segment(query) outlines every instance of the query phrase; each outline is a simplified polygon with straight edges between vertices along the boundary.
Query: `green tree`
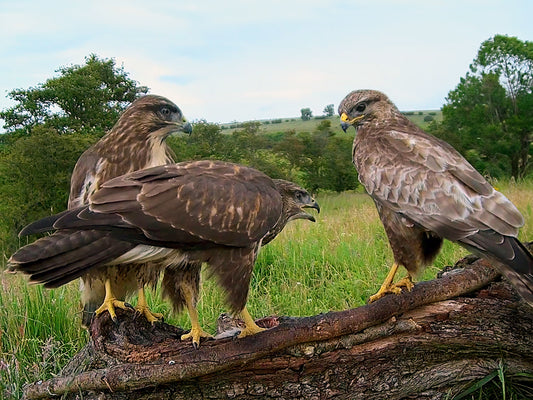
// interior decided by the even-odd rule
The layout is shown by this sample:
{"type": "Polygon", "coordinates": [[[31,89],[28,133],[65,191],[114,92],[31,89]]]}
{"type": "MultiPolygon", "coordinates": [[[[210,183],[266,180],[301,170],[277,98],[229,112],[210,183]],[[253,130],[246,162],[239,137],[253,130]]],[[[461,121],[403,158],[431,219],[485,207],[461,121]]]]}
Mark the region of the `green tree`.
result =
{"type": "Polygon", "coordinates": [[[310,108],[303,108],[299,111],[301,111],[301,119],[305,121],[308,120],[310,120],[312,117],[312,112],[310,108]]]}
{"type": "Polygon", "coordinates": [[[97,140],[97,136],[84,134],[60,134],[52,128],[42,126],[38,126],[33,129],[32,135],[20,138],[2,146],[0,154],[0,241],[6,246],[3,250],[13,250],[16,244],[17,233],[24,225],[45,215],[62,211],[66,208],[69,191],[71,171],[82,152],[97,140]]]}
{"type": "Polygon", "coordinates": [[[176,155],[176,161],[196,160],[205,159],[227,159],[226,149],[227,147],[227,135],[223,135],[219,125],[211,123],[202,120],[194,123],[191,135],[182,135],[166,139],[176,155]]]}
{"type": "Polygon", "coordinates": [[[333,104],[329,104],[324,108],[323,112],[325,116],[330,117],[334,115],[335,113],[334,106],[333,104]]]}
{"type": "Polygon", "coordinates": [[[358,186],[357,173],[352,163],[351,148],[353,137],[346,135],[335,135],[331,128],[331,120],[322,120],[313,133],[305,132],[289,132],[275,145],[274,150],[289,161],[291,178],[295,177],[305,187],[313,192],[324,190],[341,191],[353,189],[358,186]]]}
{"type": "Polygon", "coordinates": [[[136,98],[142,94],[147,93],[148,89],[129,78],[123,67],[117,67],[113,59],[100,59],[94,54],[86,57],[84,65],[77,65],[62,67],[57,70],[60,76],[49,79],[44,83],[28,89],[14,89],[7,95],[18,103],[16,105],[0,112],[0,118],[5,121],[4,126],[7,132],[16,132],[23,135],[28,134],[38,125],[42,125],[52,128],[60,133],[96,133],[101,135],[111,128],[118,118],[119,114],[136,98]]]}
{"type": "Polygon", "coordinates": [[[530,160],[533,155],[532,141],[533,137],[533,43],[497,34],[495,37],[483,42],[478,53],[465,77],[461,79],[457,87],[448,94],[447,101],[443,108],[443,123],[431,125],[432,132],[450,143],[466,156],[473,165],[483,173],[495,176],[507,175],[516,178],[523,178],[530,169],[530,160]]]}

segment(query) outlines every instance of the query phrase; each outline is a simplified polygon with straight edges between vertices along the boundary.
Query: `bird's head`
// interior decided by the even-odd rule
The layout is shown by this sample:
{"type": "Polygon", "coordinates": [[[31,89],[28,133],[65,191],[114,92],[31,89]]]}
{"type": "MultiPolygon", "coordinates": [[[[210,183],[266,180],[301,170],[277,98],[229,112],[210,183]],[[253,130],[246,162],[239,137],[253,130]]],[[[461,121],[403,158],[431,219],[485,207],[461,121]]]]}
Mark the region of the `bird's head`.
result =
{"type": "Polygon", "coordinates": [[[306,208],[313,208],[319,212],[320,212],[320,207],[313,197],[304,189],[292,182],[280,179],[274,179],[274,182],[283,199],[283,216],[286,220],[285,223],[295,219],[306,219],[316,223],[315,217],[304,210],[306,208]]]}
{"type": "Polygon", "coordinates": [[[384,117],[386,113],[396,108],[385,95],[379,91],[371,90],[357,90],[349,93],[341,102],[338,109],[339,114],[341,118],[341,126],[344,132],[351,126],[357,127],[365,122],[378,117],[384,117]]]}
{"type": "Polygon", "coordinates": [[[320,212],[320,208],[318,204],[306,190],[292,182],[280,179],[273,179],[274,183],[282,198],[282,209],[281,214],[276,224],[262,240],[262,245],[266,245],[276,237],[283,229],[288,222],[295,219],[306,219],[315,222],[314,216],[308,213],[303,209],[308,208],[313,208],[320,212]]]}
{"type": "Polygon", "coordinates": [[[127,131],[128,126],[136,125],[135,129],[147,136],[147,138],[159,138],[163,140],[170,135],[179,132],[183,132],[189,134],[192,132],[192,126],[184,117],[180,109],[171,101],[165,97],[154,95],[145,95],[135,100],[126,110],[121,116],[115,127],[120,131],[127,131]]]}

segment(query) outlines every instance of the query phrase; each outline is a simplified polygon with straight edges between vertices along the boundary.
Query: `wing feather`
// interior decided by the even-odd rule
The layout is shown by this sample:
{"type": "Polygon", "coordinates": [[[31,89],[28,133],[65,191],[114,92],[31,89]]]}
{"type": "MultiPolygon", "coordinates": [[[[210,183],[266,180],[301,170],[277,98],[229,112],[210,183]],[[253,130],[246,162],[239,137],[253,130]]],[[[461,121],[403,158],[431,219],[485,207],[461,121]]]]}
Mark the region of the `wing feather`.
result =
{"type": "Polygon", "coordinates": [[[92,197],[91,210],[96,213],[115,212],[130,224],[144,231],[154,240],[168,241],[173,235],[179,238],[181,233],[219,244],[234,246],[247,246],[261,239],[276,223],[281,213],[281,197],[272,180],[257,170],[224,162],[205,161],[181,163],[154,168],[114,179],[107,183],[92,197]]]}
{"type": "Polygon", "coordinates": [[[379,146],[379,151],[374,148],[360,149],[360,154],[365,155],[354,160],[363,171],[360,178],[370,194],[379,201],[442,237],[457,241],[482,230],[492,229],[502,235],[517,236],[518,228],[524,224],[523,218],[514,205],[500,193],[494,190],[490,185],[462,156],[446,143],[424,133],[423,136],[396,128],[390,134],[384,133],[370,143],[360,142],[358,146],[379,146]]]}

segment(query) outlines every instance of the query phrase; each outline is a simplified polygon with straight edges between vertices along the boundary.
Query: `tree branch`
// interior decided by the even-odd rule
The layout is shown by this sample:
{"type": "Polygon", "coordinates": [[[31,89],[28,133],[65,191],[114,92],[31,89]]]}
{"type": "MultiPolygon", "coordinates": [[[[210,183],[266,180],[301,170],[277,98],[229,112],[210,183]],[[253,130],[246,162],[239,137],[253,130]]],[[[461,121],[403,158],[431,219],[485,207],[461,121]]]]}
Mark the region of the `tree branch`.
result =
{"type": "MultiPolygon", "coordinates": [[[[205,341],[197,351],[187,342],[180,342],[181,329],[164,324],[153,327],[142,318],[135,319],[127,312],[119,314],[119,326],[113,325],[106,313],[94,321],[91,327],[91,341],[80,358],[85,362],[73,361],[64,372],[64,376],[28,385],[25,389],[25,399],[36,399],[71,393],[83,393],[85,398],[104,392],[108,398],[141,399],[143,394],[161,390],[172,393],[172,397],[199,398],[208,392],[225,398],[230,393],[239,398],[253,397],[253,391],[273,390],[277,387],[285,387],[292,382],[295,386],[293,394],[305,397],[303,382],[308,382],[316,393],[326,393],[324,377],[328,370],[339,369],[335,374],[341,379],[327,379],[329,387],[349,393],[359,384],[368,398],[372,398],[372,374],[384,373],[380,381],[387,382],[393,377],[399,383],[407,372],[418,378],[411,382],[406,381],[401,389],[389,387],[386,398],[395,398],[404,391],[437,388],[453,380],[455,389],[463,387],[466,380],[499,365],[492,353],[512,352],[522,355],[506,367],[510,370],[522,371],[533,368],[533,340],[531,330],[533,323],[530,310],[505,285],[497,284],[489,291],[473,299],[449,300],[483,288],[500,276],[486,261],[467,258],[458,263],[456,267],[437,279],[417,284],[411,292],[387,296],[371,304],[349,310],[302,318],[273,317],[258,321],[260,325],[273,327],[265,332],[241,339],[231,338],[205,341]],[[492,341],[478,342],[486,326],[480,325],[483,318],[493,321],[492,341]],[[526,328],[514,322],[514,332],[527,331],[523,337],[511,336],[506,327],[518,314],[526,328]],[[472,366],[478,371],[459,379],[461,372],[472,366]],[[435,358],[436,363],[422,363],[419,358],[425,355],[435,358]],[[494,346],[494,340],[505,342],[505,352],[499,344],[494,346]],[[256,382],[256,390],[241,382],[256,382]],[[456,351],[463,355],[455,360],[451,352],[456,351]],[[402,363],[402,354],[414,352],[402,363]],[[93,369],[81,371],[80,364],[93,369]],[[465,340],[476,340],[465,346],[465,340]],[[271,389],[268,382],[277,384],[271,389]],[[484,357],[489,350],[492,357],[484,357]]],[[[383,398],[384,390],[378,390],[379,395],[383,398]]]]}

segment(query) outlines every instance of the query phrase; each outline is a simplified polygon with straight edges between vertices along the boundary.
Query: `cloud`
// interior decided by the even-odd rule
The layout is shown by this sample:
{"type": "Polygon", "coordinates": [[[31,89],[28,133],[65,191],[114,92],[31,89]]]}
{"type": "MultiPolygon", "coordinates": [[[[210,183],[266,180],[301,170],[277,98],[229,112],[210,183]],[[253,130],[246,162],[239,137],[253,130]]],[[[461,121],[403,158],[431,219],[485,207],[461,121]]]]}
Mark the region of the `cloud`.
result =
{"type": "MultiPolygon", "coordinates": [[[[84,63],[84,58],[93,52],[102,58],[113,58],[129,72],[131,78],[178,103],[188,118],[219,122],[297,116],[301,108],[310,107],[317,116],[326,104],[337,103],[352,89],[371,88],[383,90],[403,109],[440,108],[446,95],[466,72],[482,41],[498,33],[516,35],[523,41],[532,37],[533,27],[529,20],[533,5],[528,1],[509,0],[503,8],[496,1],[462,1],[432,2],[413,0],[399,3],[395,1],[329,1],[310,0],[257,2],[241,0],[191,2],[123,0],[110,2],[101,0],[75,5],[66,1],[19,0],[5,3],[0,11],[0,46],[3,56],[0,60],[0,87],[4,93],[15,88],[28,88],[56,75],[53,71],[61,66],[84,63]]],[[[7,98],[0,98],[0,109],[12,104],[7,98]]]]}

